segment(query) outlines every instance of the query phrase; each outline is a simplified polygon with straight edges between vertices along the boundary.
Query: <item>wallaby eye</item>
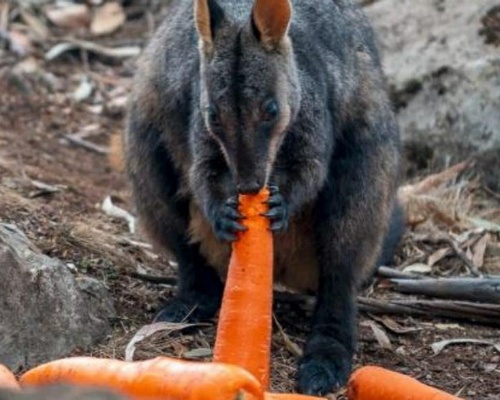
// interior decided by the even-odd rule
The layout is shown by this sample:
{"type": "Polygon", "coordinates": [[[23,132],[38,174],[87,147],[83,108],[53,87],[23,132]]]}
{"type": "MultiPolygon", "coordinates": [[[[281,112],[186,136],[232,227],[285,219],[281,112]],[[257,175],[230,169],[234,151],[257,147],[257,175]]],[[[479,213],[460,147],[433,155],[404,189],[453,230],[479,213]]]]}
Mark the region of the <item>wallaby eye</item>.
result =
{"type": "Polygon", "coordinates": [[[220,120],[218,111],[214,106],[211,106],[207,107],[207,114],[208,120],[211,126],[217,127],[220,126],[220,120]]]}
{"type": "Polygon", "coordinates": [[[272,99],[267,101],[263,104],[263,109],[262,120],[268,122],[274,121],[278,116],[279,114],[279,106],[276,100],[272,99]]]}

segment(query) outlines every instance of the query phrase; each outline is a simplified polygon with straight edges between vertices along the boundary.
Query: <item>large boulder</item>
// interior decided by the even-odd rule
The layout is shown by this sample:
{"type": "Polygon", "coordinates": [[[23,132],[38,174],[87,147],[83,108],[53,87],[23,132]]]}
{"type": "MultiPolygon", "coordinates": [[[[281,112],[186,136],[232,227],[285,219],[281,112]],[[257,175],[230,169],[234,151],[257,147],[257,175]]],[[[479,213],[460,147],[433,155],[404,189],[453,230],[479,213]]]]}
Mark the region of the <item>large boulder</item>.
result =
{"type": "Polygon", "coordinates": [[[116,315],[111,298],[102,284],[91,278],[76,278],[67,266],[59,260],[43,255],[14,225],[0,224],[0,362],[15,370],[32,366],[67,355],[77,348],[84,349],[105,338],[110,331],[110,318],[116,315]]]}
{"type": "Polygon", "coordinates": [[[414,168],[440,167],[444,164],[473,157],[488,171],[486,178],[492,187],[498,188],[500,172],[500,47],[500,0],[378,0],[364,8],[374,25],[381,45],[384,67],[393,91],[409,165],[414,168]]]}

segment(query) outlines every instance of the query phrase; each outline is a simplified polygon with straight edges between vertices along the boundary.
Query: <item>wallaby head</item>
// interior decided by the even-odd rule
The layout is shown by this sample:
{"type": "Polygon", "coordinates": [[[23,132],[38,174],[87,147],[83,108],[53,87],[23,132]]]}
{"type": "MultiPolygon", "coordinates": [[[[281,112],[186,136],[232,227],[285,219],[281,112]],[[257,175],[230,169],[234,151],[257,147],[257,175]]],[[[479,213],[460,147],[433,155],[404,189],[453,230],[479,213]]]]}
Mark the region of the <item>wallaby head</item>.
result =
{"type": "Polygon", "coordinates": [[[232,2],[231,10],[226,10],[215,0],[195,0],[194,19],[199,38],[201,87],[200,103],[206,127],[220,145],[239,191],[243,193],[253,193],[266,185],[276,156],[287,130],[297,113],[300,101],[300,88],[291,43],[288,32],[292,14],[290,0],[254,0],[251,10],[243,11],[245,1],[232,2]]]}

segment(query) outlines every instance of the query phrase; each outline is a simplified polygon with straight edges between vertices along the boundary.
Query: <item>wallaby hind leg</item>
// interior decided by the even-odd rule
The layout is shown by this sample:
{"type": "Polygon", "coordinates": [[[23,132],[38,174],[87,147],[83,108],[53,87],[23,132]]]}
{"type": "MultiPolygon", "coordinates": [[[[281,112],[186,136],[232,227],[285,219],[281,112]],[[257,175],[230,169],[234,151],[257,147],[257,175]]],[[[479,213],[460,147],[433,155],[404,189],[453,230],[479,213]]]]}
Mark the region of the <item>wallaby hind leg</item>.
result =
{"type": "Polygon", "coordinates": [[[356,316],[354,276],[355,272],[347,255],[343,256],[341,251],[329,251],[327,247],[332,247],[332,239],[327,239],[334,231],[326,222],[317,227],[318,231],[317,238],[319,251],[318,258],[320,266],[320,275],[316,299],[316,304],[310,333],[304,349],[304,355],[300,361],[298,375],[298,390],[302,393],[309,395],[323,395],[345,383],[351,370],[351,363],[355,348],[355,320],[356,316]]]}
{"type": "Polygon", "coordinates": [[[353,151],[349,146],[339,148],[338,154],[330,168],[330,179],[319,195],[315,204],[315,234],[316,248],[319,266],[319,283],[310,334],[304,349],[304,354],[299,366],[298,384],[301,392],[312,395],[322,395],[345,384],[351,371],[352,361],[356,346],[356,299],[357,289],[364,273],[375,265],[381,251],[393,208],[394,180],[389,174],[396,175],[390,166],[394,164],[395,147],[378,140],[375,135],[369,136],[366,131],[361,130],[358,134],[368,139],[364,146],[353,151]],[[389,164],[385,169],[379,166],[384,163],[389,164]]]}
{"type": "Polygon", "coordinates": [[[385,237],[382,249],[382,252],[377,262],[364,278],[362,282],[361,288],[366,289],[373,281],[379,267],[389,265],[392,261],[396,249],[400,242],[405,229],[404,220],[404,212],[402,207],[397,200],[395,202],[390,221],[388,233],[385,237]]]}
{"type": "MultiPolygon", "coordinates": [[[[187,235],[187,215],[179,214],[179,204],[175,204],[175,200],[163,198],[161,207],[143,206],[138,207],[144,224],[152,239],[162,247],[168,250],[174,257],[178,265],[177,277],[178,283],[175,297],[166,301],[163,307],[155,317],[155,321],[179,322],[185,320],[193,322],[213,318],[220,305],[223,288],[222,283],[216,271],[208,265],[205,259],[201,254],[198,245],[189,243],[187,235]]],[[[137,197],[147,196],[147,192],[143,189],[137,197]]]]}
{"type": "Polygon", "coordinates": [[[160,133],[149,125],[138,122],[132,124],[128,139],[127,146],[134,149],[127,152],[127,165],[132,184],[134,199],[139,218],[150,238],[160,249],[165,249],[174,257],[178,264],[178,286],[176,296],[168,301],[157,315],[156,320],[176,322],[186,319],[193,321],[208,319],[214,316],[220,305],[223,287],[218,275],[201,254],[198,245],[189,243],[188,231],[189,219],[189,200],[183,198],[178,195],[181,182],[167,151],[159,139],[160,133]]]}
{"type": "Polygon", "coordinates": [[[179,266],[177,295],[172,299],[169,299],[155,317],[155,321],[179,322],[185,320],[192,322],[207,320],[213,317],[219,308],[222,296],[223,286],[215,270],[206,264],[206,262],[200,254],[199,249],[197,245],[188,244],[185,237],[181,236],[177,238],[176,251],[176,257],[179,266]]]}
{"type": "Polygon", "coordinates": [[[382,265],[386,265],[392,262],[393,257],[397,247],[399,244],[403,235],[405,227],[404,222],[404,212],[402,207],[397,200],[395,201],[395,205],[393,209],[390,221],[388,233],[385,237],[382,249],[382,252],[379,258],[376,266],[377,268],[382,265]]]}

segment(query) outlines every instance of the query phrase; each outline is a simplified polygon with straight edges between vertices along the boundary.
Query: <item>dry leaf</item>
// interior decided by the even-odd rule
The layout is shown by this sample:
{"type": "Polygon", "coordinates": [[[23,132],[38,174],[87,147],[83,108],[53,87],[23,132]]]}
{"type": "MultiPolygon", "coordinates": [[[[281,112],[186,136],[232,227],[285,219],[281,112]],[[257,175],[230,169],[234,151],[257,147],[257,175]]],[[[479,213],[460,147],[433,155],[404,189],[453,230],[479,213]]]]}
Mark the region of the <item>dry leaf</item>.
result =
{"type": "Polygon", "coordinates": [[[125,13],[120,3],[116,2],[108,2],[102,6],[97,9],[94,15],[91,23],[90,30],[93,35],[103,35],[111,33],[118,29],[121,25],[122,26],[126,19],[125,13]]]}
{"type": "Polygon", "coordinates": [[[476,241],[476,235],[480,234],[484,232],[484,229],[479,228],[475,228],[475,229],[465,231],[460,233],[461,234],[456,234],[452,232],[449,233],[451,238],[457,242],[461,244],[472,241],[476,241]]]}
{"type": "Polygon", "coordinates": [[[432,272],[432,270],[431,266],[426,264],[420,263],[416,263],[411,265],[404,267],[402,271],[406,273],[411,273],[426,274],[432,272]]]}
{"type": "Polygon", "coordinates": [[[87,27],[90,21],[90,13],[89,9],[86,5],[82,4],[71,4],[63,7],[53,7],[45,9],[45,14],[47,17],[54,25],[65,28],[72,28],[74,29],[87,27]]]}
{"type": "Polygon", "coordinates": [[[490,240],[490,238],[489,234],[486,234],[474,245],[473,250],[472,262],[477,268],[481,268],[484,264],[484,261],[486,249],[488,244],[490,240]]]}
{"type": "Polygon", "coordinates": [[[31,53],[33,49],[31,41],[26,34],[16,30],[8,31],[8,37],[11,51],[15,53],[15,54],[19,56],[24,57],[31,53]]]}
{"type": "Polygon", "coordinates": [[[493,372],[494,371],[498,368],[498,364],[494,363],[487,363],[483,365],[483,368],[484,372],[489,373],[493,372]]]}
{"type": "Polygon", "coordinates": [[[496,351],[500,352],[500,343],[495,343],[490,341],[477,339],[460,338],[460,339],[445,340],[438,342],[432,344],[431,346],[433,351],[435,355],[439,354],[443,349],[449,345],[458,344],[477,344],[493,346],[496,351]]]}
{"type": "Polygon", "coordinates": [[[158,322],[146,325],[139,329],[129,342],[126,347],[125,352],[125,361],[133,361],[134,352],[135,352],[137,343],[154,334],[160,331],[169,331],[169,333],[182,330],[191,327],[204,325],[202,324],[171,323],[167,322],[158,322]]]}
{"type": "Polygon", "coordinates": [[[34,39],[38,41],[45,41],[49,36],[49,31],[47,27],[43,21],[39,18],[26,9],[20,8],[20,13],[23,20],[29,27],[34,35],[34,39]]]}
{"type": "Polygon", "coordinates": [[[121,95],[112,98],[107,102],[105,106],[108,113],[115,115],[118,114],[125,112],[128,101],[128,95],[121,95]]]}
{"type": "Polygon", "coordinates": [[[500,225],[497,224],[493,222],[480,218],[473,217],[469,217],[466,219],[476,227],[486,229],[484,230],[490,231],[496,233],[500,233],[500,225]]]}
{"type": "Polygon", "coordinates": [[[6,31],[8,27],[9,19],[9,2],[3,2],[1,3],[0,4],[0,31],[6,31]]]}
{"type": "Polygon", "coordinates": [[[291,340],[287,334],[284,331],[281,325],[273,313],[273,318],[283,338],[285,345],[285,346],[290,352],[291,353],[297,357],[302,357],[303,353],[303,352],[297,344],[291,340]]]}
{"type": "Polygon", "coordinates": [[[98,104],[94,105],[86,105],[85,110],[91,114],[99,115],[103,113],[104,109],[104,105],[102,104],[98,104]]]}
{"type": "Polygon", "coordinates": [[[500,244],[498,243],[488,243],[487,246],[486,251],[486,255],[489,257],[500,257],[500,244]]]}
{"type": "Polygon", "coordinates": [[[210,348],[197,348],[199,349],[195,349],[182,353],[181,357],[191,359],[201,359],[209,357],[210,357],[214,354],[210,348]]]}
{"type": "Polygon", "coordinates": [[[428,257],[427,264],[430,268],[431,267],[441,260],[453,252],[450,248],[443,248],[436,251],[428,257]]]}
{"type": "Polygon", "coordinates": [[[392,319],[386,316],[383,317],[371,316],[371,318],[380,323],[386,328],[392,332],[398,334],[405,334],[415,332],[421,330],[422,330],[422,328],[416,327],[406,327],[402,326],[398,323],[392,319]]]}
{"type": "Polygon", "coordinates": [[[389,350],[392,350],[392,345],[390,340],[386,333],[382,328],[378,326],[378,324],[373,321],[368,321],[368,324],[372,330],[374,334],[377,341],[381,348],[389,350]]]}
{"type": "Polygon", "coordinates": [[[435,324],[434,327],[440,330],[459,329],[465,329],[458,324],[450,323],[451,324],[439,323],[437,324],[435,324]]]}
{"type": "Polygon", "coordinates": [[[72,96],[75,101],[80,102],[88,98],[89,98],[92,93],[93,89],[93,87],[92,83],[87,76],[83,76],[79,85],[75,91],[74,92],[72,96]]]}
{"type": "Polygon", "coordinates": [[[112,201],[111,196],[107,196],[103,202],[101,208],[107,215],[125,220],[127,223],[131,234],[135,234],[135,217],[133,216],[127,211],[119,207],[114,205],[112,201]]]}
{"type": "Polygon", "coordinates": [[[428,176],[416,183],[403,186],[398,190],[398,195],[403,204],[406,204],[408,198],[414,195],[418,195],[425,194],[438,187],[454,179],[462,172],[473,165],[469,162],[461,162],[441,172],[428,176]]]}
{"type": "Polygon", "coordinates": [[[24,59],[20,62],[13,68],[13,72],[21,74],[32,74],[38,72],[40,69],[39,63],[38,63],[37,59],[32,56],[29,57],[24,59]]]}
{"type": "Polygon", "coordinates": [[[465,255],[468,260],[472,260],[473,255],[471,250],[470,247],[467,247],[466,252],[465,250],[465,255]]]}

